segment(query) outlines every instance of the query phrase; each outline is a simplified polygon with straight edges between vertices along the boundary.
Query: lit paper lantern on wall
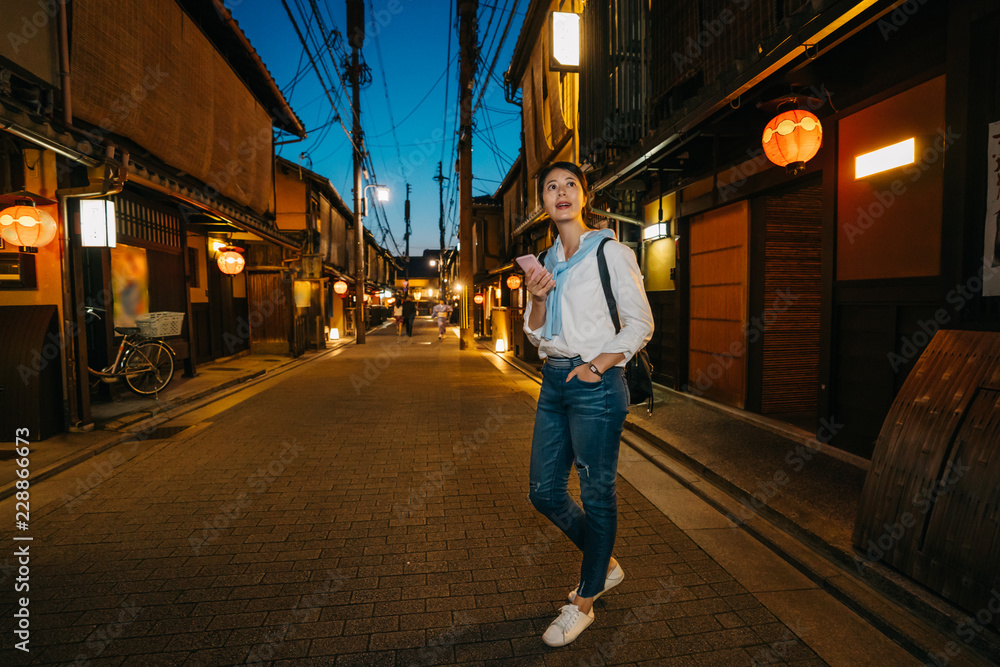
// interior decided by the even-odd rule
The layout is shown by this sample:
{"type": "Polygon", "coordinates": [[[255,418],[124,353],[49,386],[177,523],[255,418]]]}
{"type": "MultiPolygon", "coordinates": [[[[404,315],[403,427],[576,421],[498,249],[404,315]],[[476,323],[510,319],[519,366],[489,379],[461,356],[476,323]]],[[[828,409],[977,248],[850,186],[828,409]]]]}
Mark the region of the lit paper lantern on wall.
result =
{"type": "Polygon", "coordinates": [[[345,295],[348,290],[348,285],[344,280],[339,280],[334,283],[333,288],[335,293],[341,296],[345,295]]]}
{"type": "Polygon", "coordinates": [[[776,165],[785,167],[791,174],[799,173],[804,167],[804,163],[811,159],[816,155],[822,144],[822,126],[816,115],[804,110],[793,110],[777,115],[767,123],[762,136],[762,145],[767,158],[776,165]]]}
{"type": "Polygon", "coordinates": [[[22,248],[26,252],[32,252],[37,248],[44,246],[55,239],[58,227],[56,222],[49,213],[30,204],[9,206],[0,212],[0,237],[12,245],[22,248]]]}
{"type": "Polygon", "coordinates": [[[218,267],[224,273],[228,275],[236,275],[242,272],[245,266],[245,261],[242,255],[243,249],[231,246],[226,246],[220,249],[217,260],[218,267]]]}
{"type": "Polygon", "coordinates": [[[511,274],[506,280],[506,284],[509,289],[514,290],[518,290],[522,283],[522,280],[520,276],[516,274],[511,274]]]}
{"type": "Polygon", "coordinates": [[[480,305],[484,302],[485,298],[482,294],[476,293],[473,299],[475,304],[480,305]]]}

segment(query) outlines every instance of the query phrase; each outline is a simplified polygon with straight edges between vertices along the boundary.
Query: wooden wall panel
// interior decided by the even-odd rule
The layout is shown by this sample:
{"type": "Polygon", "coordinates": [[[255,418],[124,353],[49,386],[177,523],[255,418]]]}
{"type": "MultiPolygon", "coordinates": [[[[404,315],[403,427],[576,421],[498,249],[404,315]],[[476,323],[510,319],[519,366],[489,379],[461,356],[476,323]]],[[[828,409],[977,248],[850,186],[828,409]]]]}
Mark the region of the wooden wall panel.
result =
{"type": "Polygon", "coordinates": [[[689,227],[690,259],[689,384],[693,391],[712,399],[741,408],[745,407],[747,362],[744,328],[747,318],[748,279],[747,272],[749,209],[747,202],[743,201],[693,218],[689,227]]]}
{"type": "Polygon", "coordinates": [[[264,346],[260,351],[276,351],[281,345],[288,346],[291,322],[289,312],[291,300],[287,295],[287,286],[278,272],[256,272],[248,274],[248,301],[250,305],[251,347],[264,346]]]}
{"type": "MultiPolygon", "coordinates": [[[[737,312],[744,307],[745,291],[744,286],[740,284],[731,284],[727,285],[716,285],[692,286],[690,292],[691,296],[690,317],[700,319],[727,319],[731,313],[737,312]]],[[[710,265],[705,268],[710,269],[710,265]]]]}
{"type": "MultiPolygon", "coordinates": [[[[865,280],[939,275],[941,256],[945,110],[945,76],[940,76],[839,120],[837,151],[841,157],[838,170],[837,205],[838,230],[836,272],[838,280],[865,280]],[[856,180],[853,157],[911,138],[917,138],[917,154],[924,157],[917,164],[887,172],[879,177],[856,180]]],[[[956,139],[949,135],[948,143],[956,139]]]]}

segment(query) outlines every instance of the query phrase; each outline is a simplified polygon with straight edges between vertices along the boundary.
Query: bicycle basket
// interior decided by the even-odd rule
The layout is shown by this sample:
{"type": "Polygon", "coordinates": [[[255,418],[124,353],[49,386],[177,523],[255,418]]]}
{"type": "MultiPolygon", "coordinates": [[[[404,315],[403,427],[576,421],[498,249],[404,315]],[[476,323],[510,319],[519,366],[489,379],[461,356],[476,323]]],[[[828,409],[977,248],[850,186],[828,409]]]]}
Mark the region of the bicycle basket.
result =
{"type": "Polygon", "coordinates": [[[141,335],[148,337],[163,337],[180,336],[185,313],[164,311],[140,315],[135,318],[136,325],[140,330],[141,335]]]}

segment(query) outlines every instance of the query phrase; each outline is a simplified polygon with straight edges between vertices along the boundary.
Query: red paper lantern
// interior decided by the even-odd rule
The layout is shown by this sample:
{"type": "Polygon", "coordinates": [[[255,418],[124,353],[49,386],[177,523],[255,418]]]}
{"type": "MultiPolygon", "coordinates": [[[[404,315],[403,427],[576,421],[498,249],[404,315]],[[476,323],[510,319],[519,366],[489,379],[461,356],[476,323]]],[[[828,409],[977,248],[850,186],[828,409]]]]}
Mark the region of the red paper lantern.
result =
{"type": "Polygon", "coordinates": [[[220,270],[227,275],[235,275],[241,273],[245,266],[245,261],[242,255],[243,249],[230,246],[221,248],[217,259],[217,263],[220,270]]]}
{"type": "Polygon", "coordinates": [[[483,295],[479,293],[475,294],[475,295],[473,299],[475,304],[480,305],[484,302],[485,299],[483,295]]]}
{"type": "Polygon", "coordinates": [[[522,282],[520,275],[516,274],[512,274],[507,278],[506,283],[507,287],[512,290],[516,290],[521,286],[522,282]]]}
{"type": "Polygon", "coordinates": [[[348,285],[344,280],[339,280],[334,283],[333,288],[335,293],[342,296],[346,294],[348,290],[348,285]]]}
{"type": "Polygon", "coordinates": [[[822,126],[816,115],[804,110],[793,110],[777,115],[767,123],[762,136],[762,145],[765,153],[769,160],[779,166],[783,166],[793,173],[801,171],[805,163],[816,155],[822,144],[822,126]]]}
{"type": "Polygon", "coordinates": [[[56,222],[49,213],[32,205],[15,205],[0,211],[0,236],[12,245],[28,249],[42,247],[55,239],[58,227],[56,222]]]}

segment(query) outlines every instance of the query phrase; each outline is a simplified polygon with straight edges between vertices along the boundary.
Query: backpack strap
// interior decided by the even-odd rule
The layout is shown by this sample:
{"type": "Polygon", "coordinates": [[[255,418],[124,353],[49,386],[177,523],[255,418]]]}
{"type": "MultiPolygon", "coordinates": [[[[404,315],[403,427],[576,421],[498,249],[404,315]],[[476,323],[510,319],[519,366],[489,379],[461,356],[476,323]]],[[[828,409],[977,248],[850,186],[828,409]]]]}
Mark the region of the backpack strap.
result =
{"type": "Polygon", "coordinates": [[[597,252],[598,267],[604,293],[607,303],[612,321],[616,330],[616,334],[620,332],[621,328],[617,304],[612,289],[610,275],[604,250],[604,245],[612,239],[604,238],[600,243],[597,252]]]}

